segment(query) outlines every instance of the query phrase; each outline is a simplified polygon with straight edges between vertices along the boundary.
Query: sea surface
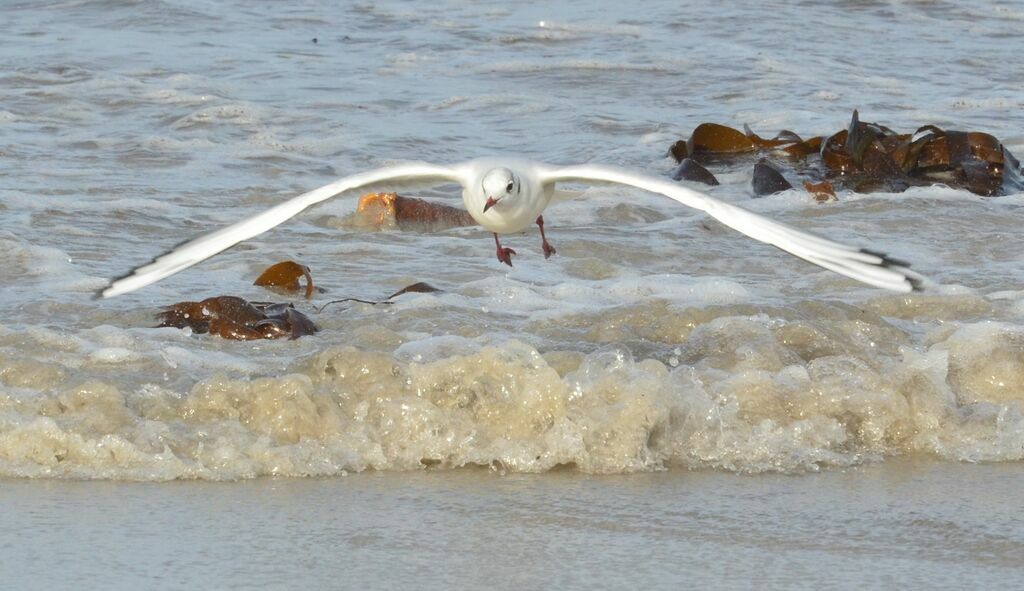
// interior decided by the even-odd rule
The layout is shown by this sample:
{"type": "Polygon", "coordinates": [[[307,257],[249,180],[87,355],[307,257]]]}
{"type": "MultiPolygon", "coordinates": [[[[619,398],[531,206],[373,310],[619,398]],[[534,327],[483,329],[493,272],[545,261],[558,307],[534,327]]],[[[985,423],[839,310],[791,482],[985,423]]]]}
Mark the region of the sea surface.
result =
{"type": "MultiPolygon", "coordinates": [[[[507,154],[558,164],[607,163],[665,177],[675,166],[667,147],[704,121],[751,128],[766,138],[785,128],[810,137],[846,128],[851,112],[906,133],[924,125],[991,133],[1020,159],[1024,154],[1024,6],[1015,1],[591,2],[257,2],[198,0],[14,1],[3,3],[0,49],[0,583],[6,588],[343,588],[781,587],[786,588],[1011,587],[1024,585],[1024,524],[1018,501],[1024,482],[1024,193],[988,198],[939,184],[896,193],[839,193],[837,202],[819,205],[802,189],[754,199],[749,160],[713,166],[722,185],[695,189],[803,229],[898,256],[935,282],[927,292],[905,296],[863,286],[744,237],[668,199],[626,188],[596,187],[544,214],[557,255],[545,261],[534,229],[502,239],[519,253],[512,269],[496,262],[491,235],[476,227],[427,232],[369,229],[352,221],[356,196],[340,197],[186,271],[126,296],[96,301],[98,288],[179,243],[351,173],[410,159],[443,163],[507,154]],[[239,342],[154,325],[163,306],[218,295],[293,302],[323,329],[299,340],[239,342]],[[251,285],[263,268],[288,258],[308,266],[321,292],[309,301],[251,285]],[[443,291],[402,295],[390,306],[322,304],[344,297],[378,299],[421,280],[443,291]]],[[[462,206],[450,187],[403,194],[462,206]]]]}

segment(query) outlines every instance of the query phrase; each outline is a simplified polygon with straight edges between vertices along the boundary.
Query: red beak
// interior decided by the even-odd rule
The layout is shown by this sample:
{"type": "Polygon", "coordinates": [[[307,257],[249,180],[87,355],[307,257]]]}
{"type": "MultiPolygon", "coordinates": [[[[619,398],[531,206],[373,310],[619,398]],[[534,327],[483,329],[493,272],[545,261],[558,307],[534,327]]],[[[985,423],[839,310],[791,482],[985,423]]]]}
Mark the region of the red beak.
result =
{"type": "Polygon", "coordinates": [[[483,212],[487,212],[491,207],[495,205],[498,201],[496,200],[492,197],[488,197],[488,198],[483,209],[483,212]]]}

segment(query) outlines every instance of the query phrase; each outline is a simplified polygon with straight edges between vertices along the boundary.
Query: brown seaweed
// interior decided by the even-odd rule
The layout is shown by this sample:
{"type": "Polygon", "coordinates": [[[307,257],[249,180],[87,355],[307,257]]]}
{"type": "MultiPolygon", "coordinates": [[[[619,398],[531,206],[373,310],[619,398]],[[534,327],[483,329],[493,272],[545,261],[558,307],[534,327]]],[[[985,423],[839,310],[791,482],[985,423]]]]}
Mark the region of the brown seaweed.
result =
{"type": "Polygon", "coordinates": [[[793,158],[801,159],[820,152],[823,141],[822,136],[816,136],[811,138],[780,147],[780,151],[793,158]]]}
{"type": "Polygon", "coordinates": [[[677,162],[681,162],[685,159],[689,157],[689,151],[687,147],[687,140],[678,140],[670,146],[669,153],[677,162]]]}
{"type": "Polygon", "coordinates": [[[851,173],[856,170],[856,166],[851,156],[846,149],[848,130],[842,130],[830,136],[824,140],[820,153],[822,161],[831,172],[841,174],[846,174],[851,173]]]}
{"type": "Polygon", "coordinates": [[[748,125],[744,125],[743,132],[723,125],[711,123],[702,123],[695,128],[689,140],[679,140],[670,147],[669,153],[680,163],[687,158],[700,159],[704,161],[743,156],[748,154],[770,152],[800,159],[819,153],[823,139],[820,135],[805,139],[791,130],[782,130],[772,138],[764,138],[752,131],[748,125]]]}
{"type": "Polygon", "coordinates": [[[427,231],[436,231],[448,228],[475,225],[475,221],[469,213],[462,209],[419,199],[401,196],[394,193],[369,193],[362,196],[358,202],[356,214],[364,221],[375,228],[392,227],[397,226],[400,230],[427,231]]]}
{"type": "Polygon", "coordinates": [[[1013,156],[994,136],[980,132],[947,131],[934,126],[924,126],[914,135],[918,138],[902,152],[905,166],[920,176],[925,177],[946,173],[951,173],[955,182],[980,195],[989,196],[996,195],[1006,187],[1020,188],[1020,165],[1013,156]]]}
{"type": "Polygon", "coordinates": [[[441,290],[425,282],[417,282],[401,289],[388,296],[384,299],[389,300],[406,293],[426,293],[439,292],[441,290]]]}
{"type": "Polygon", "coordinates": [[[881,187],[891,190],[901,190],[906,188],[905,171],[893,157],[898,155],[897,149],[906,142],[909,136],[899,136],[886,127],[873,123],[860,122],[858,112],[854,110],[849,127],[834,134],[824,141],[821,150],[821,159],[831,174],[848,177],[845,183],[861,190],[872,189],[881,187]]]}
{"type": "Polygon", "coordinates": [[[322,306],[316,311],[321,312],[329,306],[333,304],[340,303],[354,302],[375,305],[390,305],[394,303],[392,300],[397,297],[406,293],[425,293],[438,292],[443,291],[425,282],[417,282],[401,289],[381,300],[371,300],[360,298],[350,297],[329,301],[322,306]]]}
{"type": "Polygon", "coordinates": [[[160,321],[159,327],[190,328],[197,334],[214,334],[230,340],[246,340],[288,338],[293,339],[316,333],[319,329],[310,319],[289,304],[278,304],[262,302],[249,302],[237,296],[216,296],[198,302],[185,301],[172,304],[157,316],[160,321]]]}
{"type": "MultiPolygon", "coordinates": [[[[859,191],[885,190],[901,191],[910,186],[942,182],[986,196],[1024,190],[1023,172],[1017,159],[991,134],[971,131],[947,131],[932,125],[923,126],[913,134],[900,134],[881,124],[863,121],[854,109],[848,127],[826,137],[816,136],[805,140],[793,131],[783,130],[770,139],[758,135],[745,125],[743,132],[716,123],[700,123],[687,140],[674,143],[669,151],[681,164],[671,174],[674,179],[700,180],[686,176],[692,172],[681,165],[688,157],[705,162],[769,154],[782,155],[801,162],[799,171],[859,191]]],[[[756,172],[755,193],[774,192],[777,185],[764,179],[775,176],[766,170],[756,172]]]]}
{"type": "Polygon", "coordinates": [[[783,130],[778,133],[775,138],[767,139],[761,137],[753,132],[749,126],[744,124],[744,135],[751,140],[756,147],[762,150],[768,150],[791,144],[798,143],[803,141],[798,135],[791,131],[787,130],[783,130]]]}

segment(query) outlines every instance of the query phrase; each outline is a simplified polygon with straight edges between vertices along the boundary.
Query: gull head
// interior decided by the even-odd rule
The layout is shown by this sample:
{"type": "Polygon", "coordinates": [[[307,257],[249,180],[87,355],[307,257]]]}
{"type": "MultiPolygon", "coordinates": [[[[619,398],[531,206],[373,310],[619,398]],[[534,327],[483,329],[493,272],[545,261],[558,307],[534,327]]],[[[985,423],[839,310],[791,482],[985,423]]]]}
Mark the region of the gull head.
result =
{"type": "Polygon", "coordinates": [[[482,182],[482,187],[486,200],[483,210],[485,212],[506,198],[513,198],[519,195],[521,187],[520,180],[518,176],[510,170],[506,168],[493,168],[484,175],[482,182]]]}

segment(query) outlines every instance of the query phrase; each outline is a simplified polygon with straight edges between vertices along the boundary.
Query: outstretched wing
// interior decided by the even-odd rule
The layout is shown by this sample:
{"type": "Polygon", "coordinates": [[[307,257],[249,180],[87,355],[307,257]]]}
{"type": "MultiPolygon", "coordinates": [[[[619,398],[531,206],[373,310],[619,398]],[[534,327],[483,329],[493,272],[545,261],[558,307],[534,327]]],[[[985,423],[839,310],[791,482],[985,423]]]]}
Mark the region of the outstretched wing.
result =
{"type": "Polygon", "coordinates": [[[133,291],[174,274],[200,262],[234,245],[275,227],[313,205],[345,192],[355,190],[366,190],[374,186],[386,183],[388,188],[393,188],[397,185],[434,186],[449,183],[465,184],[465,172],[461,166],[448,167],[421,163],[408,163],[352,175],[295,197],[259,214],[243,220],[222,229],[189,241],[158,257],[152,262],[135,269],[128,274],[115,280],[100,293],[101,297],[112,297],[133,291]]]}
{"type": "Polygon", "coordinates": [[[604,165],[583,165],[558,168],[540,168],[541,181],[546,185],[559,182],[608,183],[627,185],[669,197],[683,204],[705,212],[726,225],[757,240],[773,245],[802,259],[838,273],[877,287],[904,292],[921,289],[924,278],[908,268],[909,264],[871,250],[848,246],[806,233],[666,180],[651,177],[604,165]]]}

